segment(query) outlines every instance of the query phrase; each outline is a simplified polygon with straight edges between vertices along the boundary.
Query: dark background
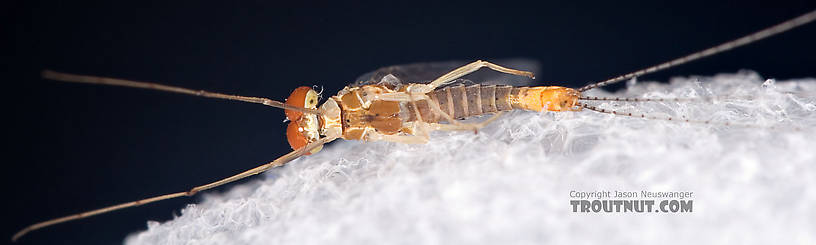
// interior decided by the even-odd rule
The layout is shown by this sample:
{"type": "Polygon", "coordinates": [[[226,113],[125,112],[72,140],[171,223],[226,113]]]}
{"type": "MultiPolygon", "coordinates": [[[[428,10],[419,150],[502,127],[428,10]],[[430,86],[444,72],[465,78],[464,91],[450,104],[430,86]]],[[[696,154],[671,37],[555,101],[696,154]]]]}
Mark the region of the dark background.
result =
{"type": "MultiPolygon", "coordinates": [[[[108,205],[183,190],[257,166],[290,151],[284,137],[283,112],[269,107],[136,89],[53,82],[38,78],[41,69],[159,82],[179,86],[283,100],[295,86],[318,84],[331,95],[362,73],[384,66],[403,63],[460,59],[468,60],[526,56],[540,60],[544,68],[537,78],[555,85],[575,87],[671,59],[745,35],[815,9],[816,3],[809,1],[676,1],[671,3],[599,1],[579,2],[488,2],[422,3],[413,1],[353,3],[318,2],[306,3],[261,1],[232,3],[225,1],[188,1],[75,3],[71,1],[14,1],[3,6],[2,30],[11,50],[3,52],[3,85],[6,143],[3,165],[4,224],[0,238],[5,239],[27,224],[108,205]]],[[[639,80],[664,80],[677,75],[709,75],[746,68],[756,70],[764,76],[782,79],[816,76],[816,23],[736,50],[646,77],[639,80]]],[[[23,238],[20,244],[117,244],[129,233],[145,229],[146,220],[166,220],[196,198],[181,198],[59,225],[34,232],[23,238]]]]}

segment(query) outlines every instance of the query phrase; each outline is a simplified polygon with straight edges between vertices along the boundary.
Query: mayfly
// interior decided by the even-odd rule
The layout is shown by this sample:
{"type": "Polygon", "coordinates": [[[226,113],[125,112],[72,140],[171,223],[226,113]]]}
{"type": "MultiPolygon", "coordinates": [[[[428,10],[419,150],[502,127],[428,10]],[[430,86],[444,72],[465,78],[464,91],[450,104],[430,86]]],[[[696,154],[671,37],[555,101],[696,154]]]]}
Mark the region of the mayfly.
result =
{"type": "MultiPolygon", "coordinates": [[[[356,83],[346,87],[319,106],[320,94],[310,87],[297,87],[284,102],[263,98],[223,94],[151,83],[93,76],[69,74],[47,70],[42,73],[43,78],[60,81],[110,85],[148,89],[206,97],[255,103],[283,109],[289,122],[286,131],[287,139],[293,151],[265,164],[232,176],[188,190],[120,204],[32,224],[13,235],[12,242],[34,230],[61,223],[122,209],[173,198],[188,196],[281,166],[299,157],[319,152],[325,144],[337,139],[371,141],[383,141],[405,143],[424,143],[428,141],[430,132],[440,130],[465,130],[476,131],[507,111],[518,110],[541,111],[579,111],[586,109],[597,112],[615,114],[619,113],[588,105],[584,101],[595,100],[622,100],[618,98],[599,98],[581,96],[583,92],[665,69],[719,53],[781,33],[816,19],[816,10],[803,15],[737,39],[663,63],[630,73],[575,89],[557,86],[516,86],[461,82],[462,77],[483,68],[510,75],[533,78],[533,73],[480,60],[453,68],[450,63],[431,63],[386,67],[364,75],[356,83]],[[465,123],[458,120],[491,114],[490,118],[478,123],[465,123]]],[[[652,101],[648,99],[622,99],[626,101],[652,101]]],[[[645,115],[621,114],[625,116],[645,117],[645,115]]],[[[668,118],[650,118],[672,120],[668,118]]],[[[483,79],[473,79],[478,82],[483,79]]]]}

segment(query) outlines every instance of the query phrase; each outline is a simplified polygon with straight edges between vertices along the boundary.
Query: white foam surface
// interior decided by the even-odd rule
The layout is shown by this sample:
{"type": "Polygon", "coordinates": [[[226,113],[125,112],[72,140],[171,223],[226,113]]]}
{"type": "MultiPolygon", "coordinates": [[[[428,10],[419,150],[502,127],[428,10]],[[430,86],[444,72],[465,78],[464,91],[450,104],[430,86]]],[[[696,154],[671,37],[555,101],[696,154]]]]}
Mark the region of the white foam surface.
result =
{"type": "Polygon", "coordinates": [[[613,94],[594,89],[588,95],[648,98],[692,97],[721,95],[737,97],[703,102],[627,103],[591,103],[606,108],[629,112],[758,125],[766,128],[735,127],[716,124],[692,124],[617,116],[589,111],[552,113],[509,112],[479,132],[434,132],[428,144],[416,145],[377,142],[367,143],[338,140],[317,154],[293,161],[285,167],[270,170],[257,180],[218,194],[204,193],[203,200],[182,210],[180,216],[166,223],[148,222],[148,230],[128,236],[126,244],[523,244],[618,244],[645,243],[816,244],[816,85],[816,79],[767,82],[756,73],[746,71],[709,77],[673,78],[670,83],[630,82],[628,88],[613,94]],[[684,213],[575,213],[570,204],[570,191],[693,191],[693,211],[684,213]]]}

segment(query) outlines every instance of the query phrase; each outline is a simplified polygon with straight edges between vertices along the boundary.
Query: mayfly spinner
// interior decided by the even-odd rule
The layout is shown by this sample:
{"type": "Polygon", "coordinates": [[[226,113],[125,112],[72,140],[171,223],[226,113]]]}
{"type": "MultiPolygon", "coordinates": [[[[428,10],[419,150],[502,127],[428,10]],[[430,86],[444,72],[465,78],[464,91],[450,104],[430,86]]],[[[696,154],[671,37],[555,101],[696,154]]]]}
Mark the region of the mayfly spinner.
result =
{"type": "MultiPolygon", "coordinates": [[[[295,150],[268,163],[224,179],[183,191],[115,205],[33,224],[19,231],[12,238],[13,242],[31,231],[57,224],[113,211],[177,197],[187,196],[263,172],[271,168],[281,166],[301,156],[318,153],[325,144],[337,139],[410,143],[424,143],[428,141],[430,132],[438,130],[464,130],[475,131],[489,123],[503,112],[512,110],[547,111],[578,111],[586,109],[603,113],[620,114],[616,112],[597,108],[584,103],[589,100],[622,100],[617,98],[593,98],[582,96],[582,92],[658,71],[722,52],[786,31],[816,19],[816,10],[803,15],[743,37],[654,66],[575,89],[556,86],[517,86],[462,82],[460,78],[485,67],[500,73],[533,78],[533,73],[506,67],[486,61],[476,61],[465,65],[449,63],[431,63],[386,67],[365,75],[354,84],[346,87],[319,106],[319,93],[309,87],[297,87],[284,102],[263,98],[223,94],[151,83],[93,76],[69,74],[47,70],[42,73],[43,78],[59,81],[111,85],[157,90],[198,96],[256,103],[283,109],[289,122],[286,132],[288,143],[295,150]],[[479,123],[463,123],[458,120],[492,113],[490,118],[479,123]]],[[[626,116],[646,117],[642,115],[622,114],[626,116]]],[[[633,101],[649,101],[647,98],[633,101]]],[[[487,82],[473,78],[478,82],[487,82]]],[[[672,118],[655,118],[669,120],[672,118]]]]}

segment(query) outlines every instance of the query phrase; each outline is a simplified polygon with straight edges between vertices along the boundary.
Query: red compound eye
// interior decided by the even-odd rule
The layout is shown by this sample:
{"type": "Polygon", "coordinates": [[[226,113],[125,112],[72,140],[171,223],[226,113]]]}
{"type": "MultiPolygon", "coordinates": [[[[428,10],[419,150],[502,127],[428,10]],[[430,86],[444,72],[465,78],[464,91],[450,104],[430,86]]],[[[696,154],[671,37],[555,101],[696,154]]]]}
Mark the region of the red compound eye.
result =
{"type": "MultiPolygon", "coordinates": [[[[295,89],[286,100],[285,103],[289,105],[303,108],[306,104],[307,95],[312,88],[306,86],[302,86],[295,89]]],[[[287,118],[291,121],[298,121],[301,117],[303,113],[298,111],[290,110],[285,110],[285,114],[287,118]]]]}
{"type": "MultiPolygon", "coordinates": [[[[287,139],[292,149],[296,150],[304,147],[308,144],[308,140],[306,136],[299,130],[298,122],[294,121],[288,124],[286,132],[287,139]]],[[[306,153],[307,156],[311,153],[306,153]]]]}

